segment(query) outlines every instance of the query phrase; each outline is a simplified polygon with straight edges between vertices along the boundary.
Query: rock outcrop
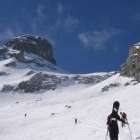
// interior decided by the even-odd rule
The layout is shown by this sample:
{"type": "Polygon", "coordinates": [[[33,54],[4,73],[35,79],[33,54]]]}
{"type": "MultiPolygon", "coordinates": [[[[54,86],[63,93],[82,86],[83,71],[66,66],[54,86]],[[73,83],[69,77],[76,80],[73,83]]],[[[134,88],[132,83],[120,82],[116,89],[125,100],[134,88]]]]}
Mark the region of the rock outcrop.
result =
{"type": "Polygon", "coordinates": [[[109,73],[101,76],[99,75],[91,75],[87,76],[77,75],[67,76],[69,75],[62,75],[48,74],[40,72],[33,74],[33,75],[29,80],[23,81],[14,86],[12,85],[4,85],[2,89],[2,92],[8,92],[10,90],[18,92],[31,93],[35,92],[42,91],[54,90],[59,87],[65,87],[76,84],[91,85],[91,84],[93,85],[98,83],[108,78],[113,75],[113,73],[109,73]]]}
{"type": "Polygon", "coordinates": [[[1,60],[6,58],[6,55],[4,55],[8,52],[8,48],[4,47],[0,47],[0,60],[1,60]]]}
{"type": "Polygon", "coordinates": [[[15,57],[17,59],[21,61],[24,61],[24,52],[29,53],[35,54],[45,59],[51,63],[54,64],[56,64],[56,62],[53,56],[53,51],[52,46],[49,41],[45,38],[39,37],[28,35],[22,35],[24,36],[20,36],[7,41],[5,44],[6,47],[5,48],[0,50],[0,53],[4,52],[8,48],[14,50],[19,50],[17,51],[10,51],[9,54],[11,57],[15,57]]]}
{"type": "Polygon", "coordinates": [[[121,75],[127,76],[130,77],[135,77],[136,79],[136,80],[140,81],[140,43],[136,43],[138,44],[134,44],[129,50],[129,55],[126,61],[121,67],[121,75]]]}
{"type": "Polygon", "coordinates": [[[112,83],[110,84],[105,86],[100,90],[103,92],[109,91],[109,90],[120,86],[120,83],[112,83]]]}

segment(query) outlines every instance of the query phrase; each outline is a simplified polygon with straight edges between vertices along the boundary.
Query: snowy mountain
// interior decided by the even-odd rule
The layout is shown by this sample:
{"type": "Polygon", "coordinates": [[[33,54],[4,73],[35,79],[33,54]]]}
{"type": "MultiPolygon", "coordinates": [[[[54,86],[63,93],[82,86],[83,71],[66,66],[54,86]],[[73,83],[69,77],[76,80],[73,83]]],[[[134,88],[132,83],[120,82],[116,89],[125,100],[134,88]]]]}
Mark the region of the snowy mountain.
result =
{"type": "MultiPolygon", "coordinates": [[[[60,69],[55,63],[47,60],[47,57],[42,56],[42,53],[37,53],[29,49],[28,52],[25,47],[23,50],[13,46],[11,47],[5,45],[0,50],[0,105],[0,140],[86,140],[109,140],[108,135],[106,138],[106,122],[107,116],[112,112],[112,105],[115,100],[120,100],[120,111],[124,111],[127,113],[133,140],[140,140],[140,110],[139,112],[140,104],[140,83],[133,78],[124,77],[117,73],[112,72],[108,73],[102,72],[103,73],[81,74],[73,74],[67,73],[60,69]],[[75,119],[77,119],[77,124],[75,124],[75,119]]],[[[120,129],[119,140],[132,140],[127,126],[123,129],[119,123],[120,129]]],[[[22,40],[23,36],[21,37],[17,37],[16,39],[22,40]]],[[[28,37],[24,36],[23,43],[28,37]]]]}
{"type": "Polygon", "coordinates": [[[54,63],[54,60],[53,51],[52,47],[48,41],[48,40],[43,38],[34,36],[24,35],[25,36],[20,36],[12,39],[6,42],[2,48],[1,46],[0,53],[0,79],[4,82],[1,82],[0,89],[3,92],[17,92],[22,93],[26,92],[31,93],[36,92],[43,92],[47,90],[54,90],[58,88],[75,85],[76,84],[82,84],[84,85],[95,84],[108,78],[114,74],[115,73],[98,73],[82,75],[83,74],[68,74],[56,66],[56,63],[54,63]]]}

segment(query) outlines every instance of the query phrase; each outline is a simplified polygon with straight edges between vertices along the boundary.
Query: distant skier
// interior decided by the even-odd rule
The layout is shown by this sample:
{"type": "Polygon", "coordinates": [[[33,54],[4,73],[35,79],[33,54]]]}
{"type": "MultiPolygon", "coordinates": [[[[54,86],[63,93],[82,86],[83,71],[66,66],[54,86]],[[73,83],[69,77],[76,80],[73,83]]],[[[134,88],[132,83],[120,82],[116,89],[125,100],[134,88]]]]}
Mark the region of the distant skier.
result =
{"type": "Polygon", "coordinates": [[[27,117],[27,113],[24,114],[25,118],[27,117]]]}
{"type": "Polygon", "coordinates": [[[118,101],[116,101],[113,103],[113,107],[112,112],[108,117],[107,119],[107,123],[110,139],[111,140],[118,140],[119,129],[117,121],[118,121],[118,120],[122,122],[123,126],[125,125],[123,124],[127,124],[126,119],[127,118],[122,118],[125,116],[120,117],[118,114],[118,112],[120,104],[118,101]]]}
{"type": "Polygon", "coordinates": [[[79,123],[78,122],[78,119],[76,117],[74,120],[75,124],[79,123]]]}

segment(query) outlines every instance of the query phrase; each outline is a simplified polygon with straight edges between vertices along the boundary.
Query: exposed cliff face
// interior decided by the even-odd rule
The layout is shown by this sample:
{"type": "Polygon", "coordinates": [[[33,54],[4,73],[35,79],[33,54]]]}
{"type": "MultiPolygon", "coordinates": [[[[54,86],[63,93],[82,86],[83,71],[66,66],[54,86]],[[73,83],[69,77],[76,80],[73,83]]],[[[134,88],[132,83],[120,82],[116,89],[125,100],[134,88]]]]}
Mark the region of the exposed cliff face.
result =
{"type": "Polygon", "coordinates": [[[140,43],[136,43],[138,44],[134,44],[129,50],[129,55],[126,61],[121,67],[121,75],[127,76],[130,77],[135,77],[136,79],[136,80],[140,81],[140,43]]]}
{"type": "Polygon", "coordinates": [[[24,35],[22,36],[17,37],[13,39],[12,39],[5,43],[5,46],[9,48],[14,50],[18,50],[20,52],[16,53],[18,52],[14,53],[12,53],[11,56],[13,56],[20,60],[24,60],[24,52],[35,54],[41,57],[54,64],[56,64],[56,62],[53,56],[53,51],[52,46],[49,41],[45,38],[32,36],[30,35],[24,35]]]}

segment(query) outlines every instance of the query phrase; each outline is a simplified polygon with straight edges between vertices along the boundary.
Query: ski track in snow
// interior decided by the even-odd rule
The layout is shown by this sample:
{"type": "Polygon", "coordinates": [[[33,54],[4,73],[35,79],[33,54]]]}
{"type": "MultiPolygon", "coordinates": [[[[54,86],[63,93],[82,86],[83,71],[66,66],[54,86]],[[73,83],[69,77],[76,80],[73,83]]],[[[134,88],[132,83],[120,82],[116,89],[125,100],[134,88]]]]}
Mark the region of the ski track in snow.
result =
{"type": "MultiPolygon", "coordinates": [[[[139,112],[140,104],[140,84],[134,85],[124,86],[125,83],[131,81],[132,79],[121,77],[117,74],[106,80],[93,86],[87,87],[70,87],[53,91],[47,92],[43,94],[0,94],[0,140],[106,140],[106,119],[112,109],[112,105],[115,100],[119,100],[121,105],[120,104],[121,111],[127,112],[131,130],[133,134],[133,140],[140,136],[140,110],[139,112]],[[114,88],[102,93],[101,90],[104,86],[117,82],[121,83],[121,86],[114,88]],[[74,125],[74,120],[76,118],[78,119],[78,123],[74,125]],[[65,105],[71,106],[71,108],[67,108],[65,105]],[[23,116],[27,112],[27,117],[23,116]]],[[[130,137],[129,132],[127,127],[122,129],[120,126],[119,140],[131,140],[130,137]]],[[[22,74],[19,78],[22,78],[22,74]]]]}

